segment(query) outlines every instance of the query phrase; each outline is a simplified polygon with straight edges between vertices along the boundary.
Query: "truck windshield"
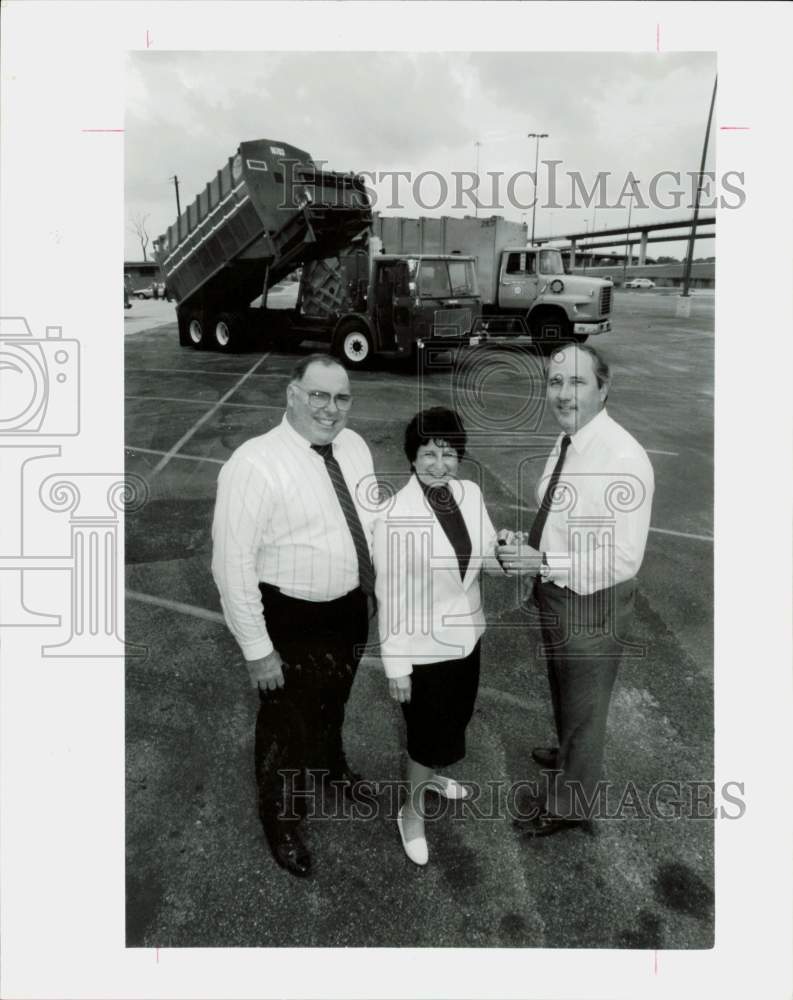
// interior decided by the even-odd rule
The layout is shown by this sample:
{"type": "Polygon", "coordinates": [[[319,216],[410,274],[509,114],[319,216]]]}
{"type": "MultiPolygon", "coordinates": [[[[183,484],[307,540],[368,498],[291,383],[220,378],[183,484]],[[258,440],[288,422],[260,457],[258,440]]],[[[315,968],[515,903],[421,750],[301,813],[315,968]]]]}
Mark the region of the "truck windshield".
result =
{"type": "Polygon", "coordinates": [[[451,292],[453,296],[465,296],[476,295],[477,291],[475,280],[474,266],[472,261],[449,261],[449,271],[451,286],[451,292]]]}
{"type": "Polygon", "coordinates": [[[563,275],[564,271],[561,254],[558,250],[542,250],[539,255],[539,273],[543,275],[563,275]]]}
{"type": "Polygon", "coordinates": [[[419,289],[421,295],[429,297],[444,297],[476,294],[475,276],[472,261],[464,261],[422,260],[420,268],[419,289]]]}

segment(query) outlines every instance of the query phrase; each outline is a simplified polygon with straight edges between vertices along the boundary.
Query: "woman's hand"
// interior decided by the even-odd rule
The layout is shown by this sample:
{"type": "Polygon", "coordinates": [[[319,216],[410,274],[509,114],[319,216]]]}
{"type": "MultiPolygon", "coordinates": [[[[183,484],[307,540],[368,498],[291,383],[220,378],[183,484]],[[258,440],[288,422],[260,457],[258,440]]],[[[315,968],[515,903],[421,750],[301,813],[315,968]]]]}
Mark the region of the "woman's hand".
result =
{"type": "Polygon", "coordinates": [[[389,691],[390,697],[401,703],[411,702],[411,675],[406,675],[398,677],[388,679],[389,691]]]}

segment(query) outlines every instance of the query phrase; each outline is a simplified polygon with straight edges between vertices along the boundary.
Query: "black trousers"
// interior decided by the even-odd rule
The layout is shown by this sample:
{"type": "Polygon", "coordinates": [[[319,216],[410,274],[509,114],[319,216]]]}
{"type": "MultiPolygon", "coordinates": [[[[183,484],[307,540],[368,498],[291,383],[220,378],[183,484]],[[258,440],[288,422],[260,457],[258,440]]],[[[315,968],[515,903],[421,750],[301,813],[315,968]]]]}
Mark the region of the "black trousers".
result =
{"type": "Polygon", "coordinates": [[[318,603],[288,597],[272,586],[260,584],[264,614],[270,639],[283,661],[284,687],[273,691],[261,691],[255,737],[255,765],[260,817],[267,833],[277,825],[297,823],[305,806],[306,774],[307,770],[327,770],[332,774],[340,770],[344,762],[342,731],[346,706],[368,631],[367,599],[361,590],[356,590],[334,601],[318,603]]]}
{"type": "Polygon", "coordinates": [[[553,776],[545,799],[548,811],[561,817],[585,819],[590,816],[588,802],[592,804],[602,772],[608,712],[621,657],[629,644],[626,639],[634,608],[635,581],[631,580],[591,595],[582,596],[553,584],[536,582],[533,591],[534,602],[539,612],[555,725],[560,749],[557,764],[560,773],[553,776]]]}

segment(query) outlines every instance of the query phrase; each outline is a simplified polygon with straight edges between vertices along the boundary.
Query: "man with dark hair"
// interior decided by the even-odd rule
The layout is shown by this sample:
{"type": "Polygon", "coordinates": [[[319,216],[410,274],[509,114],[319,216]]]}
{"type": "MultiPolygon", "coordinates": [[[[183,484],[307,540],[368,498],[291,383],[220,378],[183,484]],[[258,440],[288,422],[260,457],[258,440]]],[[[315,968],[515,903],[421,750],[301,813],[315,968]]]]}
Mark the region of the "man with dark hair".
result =
{"type": "Polygon", "coordinates": [[[572,344],[559,347],[548,360],[547,402],[562,430],[548,459],[537,492],[539,507],[526,544],[503,546],[499,553],[505,571],[533,576],[532,601],[539,615],[558,746],[533,749],[532,756],[553,780],[530,817],[517,823],[528,836],[548,836],[586,821],[601,772],[610,699],[633,610],[637,574],[643,559],[649,527],[654,484],[653,469],[643,447],[605,412],[611,377],[607,362],[593,347],[572,344]]]}
{"type": "Polygon", "coordinates": [[[349,793],[359,777],[350,770],[343,753],[342,732],[345,708],[368,631],[368,600],[374,593],[370,538],[374,511],[365,506],[359,484],[374,480],[371,453],[361,437],[345,427],[352,401],[347,372],[333,357],[313,354],[299,362],[288,385],[286,412],[278,427],[239,446],[220,472],[213,528],[213,572],[227,624],[239,644],[260,703],[256,729],[255,760],[260,819],[276,861],[295,875],[308,875],[311,858],[298,833],[297,801],[304,801],[307,770],[323,770],[349,793]]]}

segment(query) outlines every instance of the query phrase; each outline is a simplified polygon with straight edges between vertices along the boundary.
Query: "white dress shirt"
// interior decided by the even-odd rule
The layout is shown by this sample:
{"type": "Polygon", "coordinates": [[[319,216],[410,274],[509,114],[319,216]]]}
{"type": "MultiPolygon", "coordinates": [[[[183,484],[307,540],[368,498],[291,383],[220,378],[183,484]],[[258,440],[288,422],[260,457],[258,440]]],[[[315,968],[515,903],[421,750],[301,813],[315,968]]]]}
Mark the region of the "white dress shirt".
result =
{"type": "MultiPolygon", "coordinates": [[[[212,533],[213,541],[212,573],[219,591],[224,617],[246,660],[260,659],[274,650],[263,617],[259,581],[274,585],[288,596],[315,602],[335,600],[359,586],[357,552],[323,459],[284,417],[279,426],[240,445],[220,471],[212,533]]],[[[344,428],[333,441],[333,452],[339,464],[361,520],[365,535],[370,541],[376,506],[367,497],[377,497],[371,453],[360,435],[344,428]]]]}
{"type": "MultiPolygon", "coordinates": [[[[654,486],[653,470],[644,448],[603,409],[571,437],[560,478],[541,538],[540,549],[545,552],[551,570],[548,579],[557,585],[585,595],[633,578],[641,566],[648,535],[654,486]]],[[[562,437],[560,433],[537,487],[537,501],[540,505],[560,451],[562,437]]]]}

